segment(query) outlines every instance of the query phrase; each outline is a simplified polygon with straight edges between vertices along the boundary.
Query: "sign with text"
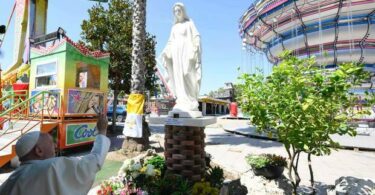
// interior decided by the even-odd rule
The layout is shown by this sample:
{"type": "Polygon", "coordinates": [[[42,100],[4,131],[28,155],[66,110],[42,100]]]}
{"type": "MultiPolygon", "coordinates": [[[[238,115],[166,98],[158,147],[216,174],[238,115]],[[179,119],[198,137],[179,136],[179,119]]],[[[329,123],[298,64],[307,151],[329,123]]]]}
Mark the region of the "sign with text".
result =
{"type": "Polygon", "coordinates": [[[66,127],[66,146],[68,146],[82,143],[94,141],[97,134],[98,133],[96,129],[96,122],[93,122],[89,123],[85,123],[67,124],[66,127]]]}

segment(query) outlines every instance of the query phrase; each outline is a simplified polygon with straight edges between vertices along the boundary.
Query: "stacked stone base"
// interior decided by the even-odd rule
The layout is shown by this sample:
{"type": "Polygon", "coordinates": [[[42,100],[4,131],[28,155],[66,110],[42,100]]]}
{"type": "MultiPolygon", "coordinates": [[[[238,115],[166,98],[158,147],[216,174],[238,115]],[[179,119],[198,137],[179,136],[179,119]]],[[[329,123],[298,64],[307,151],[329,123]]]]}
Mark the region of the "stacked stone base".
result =
{"type": "Polygon", "coordinates": [[[167,170],[171,173],[175,174],[180,175],[194,182],[199,181],[204,177],[206,163],[205,160],[205,152],[204,148],[205,146],[204,138],[205,140],[204,127],[179,126],[167,125],[165,127],[165,155],[167,166],[167,170]]]}

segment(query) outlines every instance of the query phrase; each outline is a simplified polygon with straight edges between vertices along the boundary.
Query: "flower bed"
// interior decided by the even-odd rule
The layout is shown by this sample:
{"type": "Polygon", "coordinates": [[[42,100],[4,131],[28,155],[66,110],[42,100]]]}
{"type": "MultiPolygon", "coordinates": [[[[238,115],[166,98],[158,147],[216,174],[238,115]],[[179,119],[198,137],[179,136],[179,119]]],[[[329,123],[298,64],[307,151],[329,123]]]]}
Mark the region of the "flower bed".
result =
{"type": "Polygon", "coordinates": [[[102,182],[100,188],[97,192],[98,195],[135,195],[156,194],[165,195],[172,194],[215,195],[219,194],[220,188],[222,187],[224,179],[224,174],[222,169],[218,167],[210,167],[206,169],[205,177],[201,181],[193,183],[181,176],[169,173],[166,169],[166,163],[164,158],[154,153],[148,151],[146,155],[139,156],[125,161],[123,165],[120,169],[118,175],[102,182]]]}

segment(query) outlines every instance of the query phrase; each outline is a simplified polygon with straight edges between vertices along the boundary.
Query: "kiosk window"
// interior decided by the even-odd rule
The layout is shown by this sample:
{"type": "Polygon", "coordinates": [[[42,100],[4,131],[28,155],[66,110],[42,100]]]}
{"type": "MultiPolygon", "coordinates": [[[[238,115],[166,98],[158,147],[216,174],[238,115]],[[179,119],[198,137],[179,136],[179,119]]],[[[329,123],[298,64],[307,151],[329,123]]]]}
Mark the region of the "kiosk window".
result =
{"type": "Polygon", "coordinates": [[[36,76],[36,87],[54,86],[56,85],[57,77],[57,69],[56,62],[50,62],[52,63],[40,64],[42,65],[37,65],[36,76]]]}
{"type": "Polygon", "coordinates": [[[100,69],[99,67],[94,65],[90,65],[80,62],[81,63],[77,63],[77,68],[76,83],[76,87],[83,88],[89,88],[100,89],[100,69]]]}

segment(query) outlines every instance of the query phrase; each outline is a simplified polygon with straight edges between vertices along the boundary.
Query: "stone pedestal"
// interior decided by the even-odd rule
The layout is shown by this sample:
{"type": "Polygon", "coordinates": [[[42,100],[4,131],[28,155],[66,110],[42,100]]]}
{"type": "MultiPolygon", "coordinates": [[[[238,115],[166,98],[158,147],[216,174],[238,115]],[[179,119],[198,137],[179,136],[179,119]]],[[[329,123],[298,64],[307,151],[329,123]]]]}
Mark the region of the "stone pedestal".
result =
{"type": "Polygon", "coordinates": [[[206,162],[205,161],[205,149],[204,151],[205,143],[205,135],[204,130],[206,125],[212,124],[216,122],[215,118],[184,119],[180,118],[168,118],[165,125],[165,157],[167,166],[167,170],[174,174],[180,175],[192,181],[199,181],[203,178],[205,171],[206,162]]]}

